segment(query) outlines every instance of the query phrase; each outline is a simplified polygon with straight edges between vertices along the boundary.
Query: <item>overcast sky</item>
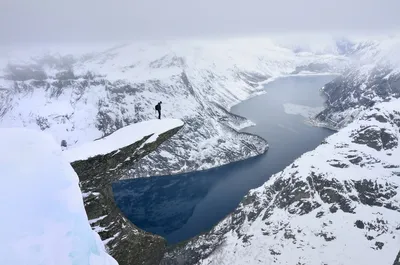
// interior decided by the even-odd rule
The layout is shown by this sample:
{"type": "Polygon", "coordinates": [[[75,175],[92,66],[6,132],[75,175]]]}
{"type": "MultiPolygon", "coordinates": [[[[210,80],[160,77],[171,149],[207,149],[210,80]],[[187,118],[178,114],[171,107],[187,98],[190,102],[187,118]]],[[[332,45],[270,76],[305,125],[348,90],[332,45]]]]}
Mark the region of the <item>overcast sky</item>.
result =
{"type": "Polygon", "coordinates": [[[238,36],[302,30],[328,32],[334,30],[377,32],[398,29],[400,25],[400,0],[243,0],[86,0],[0,0],[0,43],[7,44],[18,42],[91,41],[129,40],[149,38],[154,39],[160,39],[182,37],[189,37],[238,36]]]}

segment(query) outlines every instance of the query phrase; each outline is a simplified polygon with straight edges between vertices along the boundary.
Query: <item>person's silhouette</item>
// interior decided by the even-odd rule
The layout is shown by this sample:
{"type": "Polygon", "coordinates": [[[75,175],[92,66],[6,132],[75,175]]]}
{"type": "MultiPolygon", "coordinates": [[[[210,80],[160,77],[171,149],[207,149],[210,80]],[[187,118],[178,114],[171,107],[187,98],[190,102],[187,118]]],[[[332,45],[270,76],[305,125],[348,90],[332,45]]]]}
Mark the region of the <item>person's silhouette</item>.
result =
{"type": "Polygon", "coordinates": [[[161,106],[162,102],[160,101],[155,107],[156,111],[158,111],[158,119],[161,119],[161,106]]]}

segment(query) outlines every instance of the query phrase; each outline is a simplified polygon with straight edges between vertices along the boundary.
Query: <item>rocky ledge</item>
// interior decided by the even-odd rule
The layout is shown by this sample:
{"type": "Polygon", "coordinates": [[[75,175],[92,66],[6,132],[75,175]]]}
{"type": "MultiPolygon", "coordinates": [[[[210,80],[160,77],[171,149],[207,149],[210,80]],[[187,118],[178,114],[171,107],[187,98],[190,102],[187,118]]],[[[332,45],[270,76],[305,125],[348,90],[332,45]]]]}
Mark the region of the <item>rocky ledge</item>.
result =
{"type": "Polygon", "coordinates": [[[145,142],[153,135],[146,136],[130,145],[108,154],[95,156],[85,160],[76,161],[71,164],[78,175],[80,180],[80,184],[84,197],[84,202],[87,214],[92,228],[98,233],[105,244],[108,251],[118,262],[121,265],[143,264],[150,265],[159,264],[166,248],[166,242],[163,238],[148,233],[139,229],[125,217],[115,203],[112,191],[112,182],[119,180],[127,171],[136,166],[138,161],[152,152],[162,143],[177,133],[182,127],[178,127],[159,135],[155,141],[148,143],[145,142]]]}

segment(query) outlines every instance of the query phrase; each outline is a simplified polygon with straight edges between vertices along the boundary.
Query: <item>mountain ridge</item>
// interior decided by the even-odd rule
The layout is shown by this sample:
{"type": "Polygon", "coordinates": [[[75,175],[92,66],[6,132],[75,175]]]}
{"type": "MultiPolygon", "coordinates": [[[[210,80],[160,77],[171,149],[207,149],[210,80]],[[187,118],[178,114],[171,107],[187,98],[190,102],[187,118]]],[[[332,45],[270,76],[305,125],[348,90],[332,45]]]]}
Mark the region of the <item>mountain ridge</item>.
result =
{"type": "MultiPolygon", "coordinates": [[[[22,62],[11,62],[0,75],[0,127],[30,127],[52,132],[58,141],[66,139],[70,145],[85,143],[109,134],[126,125],[153,118],[153,103],[161,100],[166,103],[163,108],[164,114],[169,117],[182,119],[187,125],[153,152],[122,174],[121,178],[144,177],[151,175],[165,175],[213,167],[257,155],[266,151],[269,143],[255,135],[240,134],[238,130],[253,124],[244,118],[229,114],[232,105],[262,92],[261,83],[282,75],[306,72],[336,72],[344,74],[323,88],[327,101],[326,109],[316,117],[316,123],[336,128],[340,131],[315,150],[302,156],[294,163],[260,188],[252,190],[235,211],[212,230],[168,251],[161,264],[233,264],[237,262],[270,262],[312,264],[319,259],[318,249],[326,250],[324,258],[328,264],[347,261],[337,259],[340,255],[334,251],[343,251],[348,259],[355,258],[363,260],[365,264],[376,261],[383,252],[384,261],[391,264],[398,251],[398,215],[399,209],[397,169],[400,165],[395,160],[398,155],[398,82],[397,39],[390,38],[384,41],[342,42],[339,50],[336,44],[323,45],[295,45],[296,49],[274,43],[268,39],[228,41],[197,43],[129,44],[77,59],[73,57],[53,56],[22,62]],[[332,159],[320,154],[318,150],[336,156],[332,159]],[[351,235],[358,240],[349,240],[349,246],[345,241],[347,235],[351,235]],[[304,256],[300,251],[305,251],[310,255],[304,256]]],[[[160,251],[156,256],[160,259],[164,252],[160,251]]]]}
{"type": "Polygon", "coordinates": [[[246,39],[200,42],[171,42],[151,44],[142,43],[128,44],[86,55],[77,56],[54,53],[23,59],[6,61],[0,80],[0,86],[6,89],[0,91],[0,127],[29,127],[51,132],[58,141],[66,140],[70,146],[94,140],[109,134],[124,126],[153,118],[155,102],[163,101],[163,117],[183,119],[186,125],[180,133],[164,143],[160,148],[141,161],[137,168],[133,168],[124,178],[144,177],[154,175],[165,175],[205,169],[252,157],[267,151],[268,145],[265,140],[257,136],[237,132],[253,124],[246,119],[229,113],[230,107],[250,97],[263,92],[260,83],[270,78],[295,71],[296,67],[302,65],[302,70],[308,69],[308,65],[312,65],[314,71],[319,71],[315,67],[315,63],[325,66],[320,71],[326,71],[326,65],[338,72],[347,61],[343,56],[327,54],[314,55],[309,53],[296,53],[286,48],[279,47],[268,39],[255,39],[253,44],[246,39]]]}

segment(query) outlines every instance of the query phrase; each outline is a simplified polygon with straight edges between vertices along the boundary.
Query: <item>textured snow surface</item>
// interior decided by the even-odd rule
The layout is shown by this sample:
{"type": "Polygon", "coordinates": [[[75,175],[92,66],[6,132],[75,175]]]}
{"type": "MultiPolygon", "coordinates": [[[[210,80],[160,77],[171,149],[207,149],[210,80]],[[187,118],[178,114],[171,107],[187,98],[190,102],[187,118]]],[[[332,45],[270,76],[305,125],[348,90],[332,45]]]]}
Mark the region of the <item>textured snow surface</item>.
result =
{"type": "Polygon", "coordinates": [[[373,264],[391,265],[399,250],[400,242],[400,152],[399,142],[400,136],[400,100],[394,100],[390,102],[381,103],[366,111],[355,121],[335,134],[327,138],[325,142],[314,150],[304,154],[281,172],[274,175],[262,186],[251,191],[235,212],[217,225],[212,231],[193,240],[182,249],[166,257],[170,258],[181,251],[189,255],[200,257],[197,264],[305,264],[309,265],[332,264],[373,264]]]}
{"type": "Polygon", "coordinates": [[[136,142],[146,136],[151,136],[144,144],[153,142],[157,139],[159,135],[177,127],[183,126],[183,122],[178,119],[164,119],[160,120],[156,119],[132,124],[122,128],[107,136],[98,140],[84,144],[79,146],[75,146],[63,152],[64,153],[68,161],[72,162],[80,160],[85,160],[93,156],[107,154],[136,142]]]}
{"type": "Polygon", "coordinates": [[[2,234],[0,238],[0,264],[31,265],[117,265],[116,261],[107,254],[98,234],[92,231],[84,207],[81,192],[78,185],[78,177],[68,162],[62,156],[62,152],[51,136],[45,133],[27,129],[0,129],[0,164],[3,187],[0,196],[0,209],[2,216],[0,223],[2,234]]]}

